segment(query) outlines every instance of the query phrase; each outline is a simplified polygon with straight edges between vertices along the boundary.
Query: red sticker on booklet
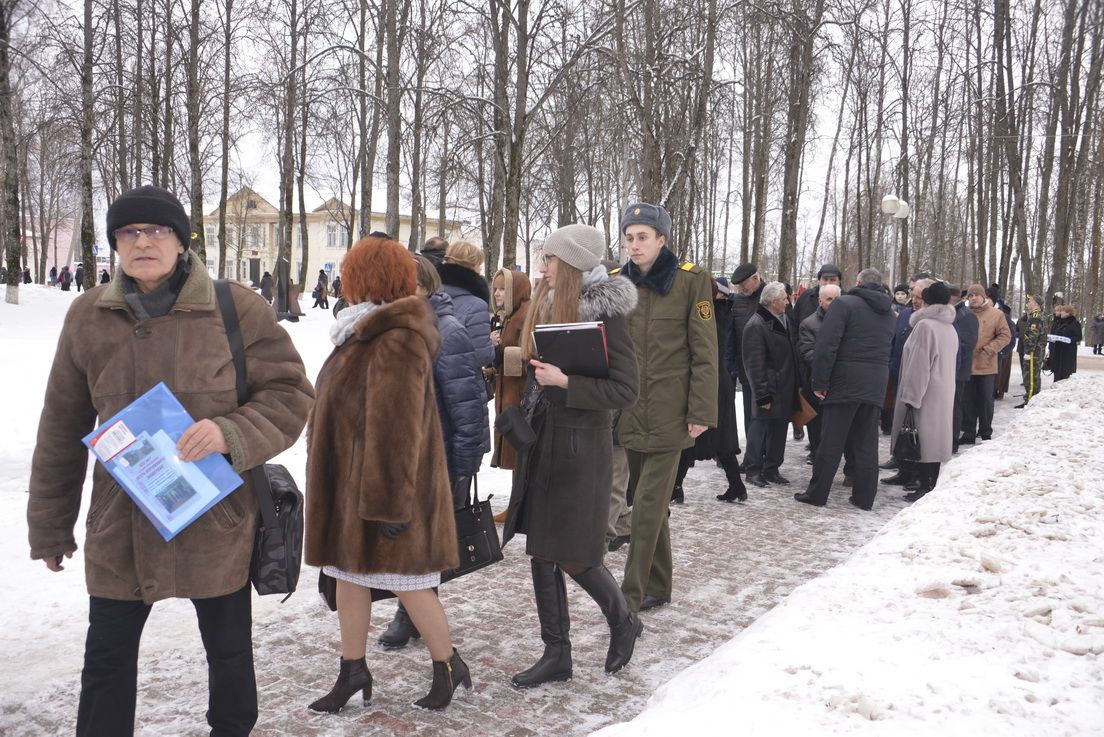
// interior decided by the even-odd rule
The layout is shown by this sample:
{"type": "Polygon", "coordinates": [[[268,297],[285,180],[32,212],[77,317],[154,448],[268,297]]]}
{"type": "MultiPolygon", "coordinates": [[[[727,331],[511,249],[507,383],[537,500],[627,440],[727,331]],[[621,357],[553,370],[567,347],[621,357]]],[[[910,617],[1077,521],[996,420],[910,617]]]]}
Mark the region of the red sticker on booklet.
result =
{"type": "Polygon", "coordinates": [[[135,442],[136,438],[132,432],[121,419],[107,426],[90,441],[91,446],[101,462],[106,463],[135,442]]]}

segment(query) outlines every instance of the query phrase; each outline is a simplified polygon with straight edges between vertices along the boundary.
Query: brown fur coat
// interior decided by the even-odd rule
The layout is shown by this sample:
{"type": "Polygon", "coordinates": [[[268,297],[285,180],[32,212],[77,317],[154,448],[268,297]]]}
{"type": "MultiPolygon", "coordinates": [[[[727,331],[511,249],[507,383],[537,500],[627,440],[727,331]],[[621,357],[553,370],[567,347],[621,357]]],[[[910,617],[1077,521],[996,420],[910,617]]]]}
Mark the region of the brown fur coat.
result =
{"type": "Polygon", "coordinates": [[[458,565],[455,525],[442,433],[434,395],[432,366],[440,341],[433,312],[424,298],[412,296],[381,306],[358,320],[353,335],[331,353],[316,381],[317,401],[308,425],[305,562],[314,566],[332,565],[347,571],[366,573],[386,572],[413,575],[449,570],[458,565]],[[410,528],[392,540],[383,535],[383,523],[410,523],[410,528]]]}
{"type": "MultiPolygon", "coordinates": [[[[525,372],[520,360],[521,333],[530,304],[531,282],[525,273],[509,269],[503,269],[498,272],[504,275],[505,292],[504,307],[498,313],[502,321],[501,342],[496,351],[495,374],[495,410],[496,416],[508,407],[520,405],[526,379],[525,372]],[[518,356],[508,355],[516,351],[518,356]]],[[[491,466],[511,470],[515,468],[517,455],[515,450],[499,432],[494,433],[494,449],[491,466]]]]}

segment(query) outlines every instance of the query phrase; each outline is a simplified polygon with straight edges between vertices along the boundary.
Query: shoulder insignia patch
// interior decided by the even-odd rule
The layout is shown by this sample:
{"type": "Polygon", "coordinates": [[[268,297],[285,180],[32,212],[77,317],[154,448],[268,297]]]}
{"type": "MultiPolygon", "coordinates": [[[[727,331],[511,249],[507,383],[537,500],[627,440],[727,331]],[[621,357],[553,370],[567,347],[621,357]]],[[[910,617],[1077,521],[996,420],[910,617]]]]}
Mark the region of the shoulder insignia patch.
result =
{"type": "Polygon", "coordinates": [[[708,321],[712,320],[712,304],[708,301],[703,300],[697,303],[696,307],[699,318],[704,321],[708,321]]]}
{"type": "Polygon", "coordinates": [[[692,271],[696,268],[696,264],[689,262],[685,262],[680,265],[680,269],[688,272],[692,271]]]}
{"type": "Polygon", "coordinates": [[[610,276],[618,275],[621,271],[621,267],[617,267],[609,271],[608,274],[610,276]]]}

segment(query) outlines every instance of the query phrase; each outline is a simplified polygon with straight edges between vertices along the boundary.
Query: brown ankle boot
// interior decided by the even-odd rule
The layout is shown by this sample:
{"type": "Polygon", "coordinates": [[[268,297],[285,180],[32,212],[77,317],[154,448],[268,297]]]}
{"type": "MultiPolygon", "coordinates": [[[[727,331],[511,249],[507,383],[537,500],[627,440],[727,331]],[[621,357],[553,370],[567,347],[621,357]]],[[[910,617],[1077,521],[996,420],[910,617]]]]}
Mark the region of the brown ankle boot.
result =
{"type": "Polygon", "coordinates": [[[427,695],[413,704],[418,707],[428,709],[443,709],[449,705],[457,687],[462,684],[469,691],[472,687],[469,669],[454,647],[453,654],[447,661],[433,661],[433,680],[430,691],[427,695]]]}
{"type": "Polygon", "coordinates": [[[363,691],[363,704],[367,705],[370,701],[372,692],[372,677],[364,658],[354,660],[341,660],[339,675],[335,684],[328,694],[309,705],[309,709],[313,711],[333,713],[340,711],[357,691],[363,691]]]}

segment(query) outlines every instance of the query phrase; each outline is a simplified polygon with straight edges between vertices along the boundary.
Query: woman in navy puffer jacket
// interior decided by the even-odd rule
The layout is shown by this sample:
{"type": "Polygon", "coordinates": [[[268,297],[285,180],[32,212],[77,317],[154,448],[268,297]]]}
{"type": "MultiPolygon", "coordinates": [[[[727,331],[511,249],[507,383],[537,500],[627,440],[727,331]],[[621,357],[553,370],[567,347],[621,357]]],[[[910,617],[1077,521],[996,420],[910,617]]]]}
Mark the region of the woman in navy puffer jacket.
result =
{"type": "Polygon", "coordinates": [[[490,340],[490,293],[488,281],[478,272],[484,260],[483,249],[462,240],[449,245],[446,251],[444,263],[437,268],[443,291],[452,298],[456,316],[468,331],[473,344],[477,364],[481,367],[492,366],[494,359],[494,347],[490,340]]]}
{"type": "Polygon", "coordinates": [[[483,455],[490,450],[489,420],[482,375],[469,334],[456,315],[451,297],[442,291],[438,274],[429,260],[419,255],[416,259],[418,276],[418,294],[428,298],[438,317],[438,329],[442,337],[441,346],[434,363],[434,377],[436,396],[446,449],[449,475],[454,491],[454,502],[457,509],[467,504],[468,480],[478,471],[483,455]]]}
{"type": "MultiPolygon", "coordinates": [[[[477,363],[471,339],[465,327],[454,314],[452,298],[441,290],[440,279],[431,261],[416,254],[417,293],[428,299],[438,318],[438,329],[443,339],[434,362],[434,384],[455,508],[466,507],[470,480],[479,469],[483,455],[490,450],[489,421],[481,370],[477,363]]],[[[419,634],[401,602],[389,626],[379,637],[380,644],[388,648],[402,647],[419,634]]]]}

